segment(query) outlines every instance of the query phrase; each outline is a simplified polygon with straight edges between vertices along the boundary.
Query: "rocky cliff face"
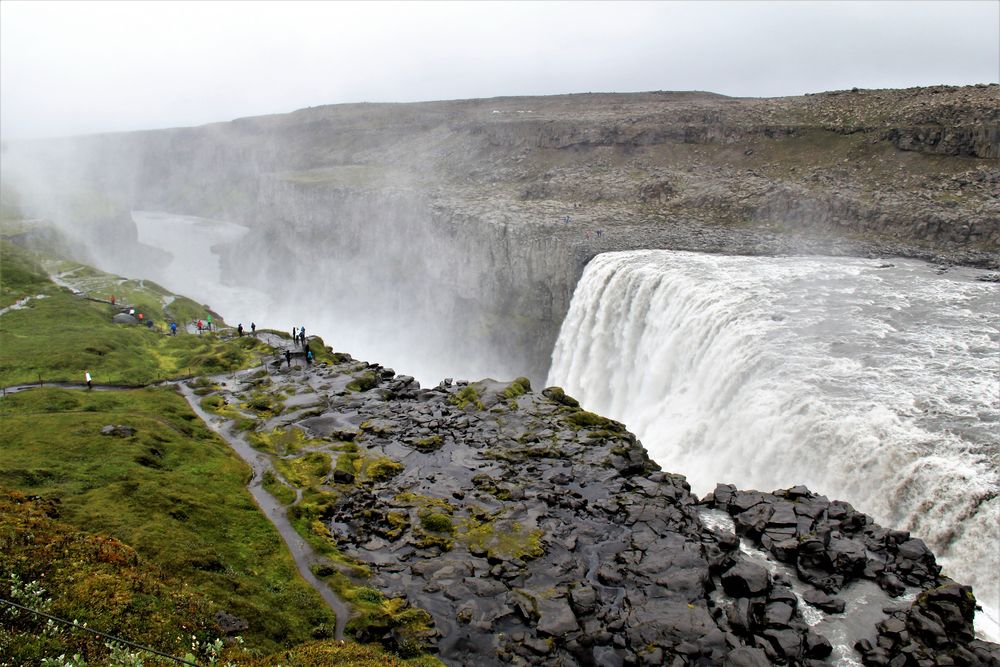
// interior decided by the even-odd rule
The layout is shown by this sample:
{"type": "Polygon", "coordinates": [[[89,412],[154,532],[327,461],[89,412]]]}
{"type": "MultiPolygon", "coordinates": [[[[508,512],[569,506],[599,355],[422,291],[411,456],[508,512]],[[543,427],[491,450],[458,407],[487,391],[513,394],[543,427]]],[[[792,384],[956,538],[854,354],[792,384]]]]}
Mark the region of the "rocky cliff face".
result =
{"type": "MultiPolygon", "coordinates": [[[[391,105],[342,105],[192,128],[82,138],[9,149],[4,161],[24,149],[42,159],[33,181],[100,192],[123,208],[162,210],[224,219],[250,225],[254,232],[228,254],[231,278],[287,291],[289,275],[308,279],[324,303],[364,306],[369,314],[407,312],[428,344],[426,354],[475,349],[483,370],[543,377],[550,347],[584,263],[599,251],[648,247],[763,253],[897,254],[996,267],[1000,241],[1000,86],[979,86],[842,92],[777,99],[737,99],[703,93],[596,94],[391,105]],[[242,261],[257,257],[262,243],[268,248],[251,273],[236,270],[242,261]],[[448,341],[436,332],[453,332],[448,341]]],[[[51,208],[44,212],[73,224],[73,211],[51,208]]]]}

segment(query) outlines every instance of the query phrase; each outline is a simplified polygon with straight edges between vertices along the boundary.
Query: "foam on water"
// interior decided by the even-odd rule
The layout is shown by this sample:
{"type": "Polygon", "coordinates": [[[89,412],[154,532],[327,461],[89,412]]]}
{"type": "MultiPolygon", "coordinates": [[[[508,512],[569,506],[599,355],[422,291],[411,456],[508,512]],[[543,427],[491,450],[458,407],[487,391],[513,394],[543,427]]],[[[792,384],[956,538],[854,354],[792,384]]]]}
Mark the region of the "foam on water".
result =
{"type": "Polygon", "coordinates": [[[549,383],[562,386],[589,409],[624,421],[664,468],[686,474],[695,491],[706,493],[719,481],[768,491],[801,483],[832,498],[846,499],[887,526],[909,530],[932,546],[949,577],[973,585],[986,613],[977,615],[977,627],[986,637],[997,638],[1000,558],[1000,415],[1000,312],[996,285],[975,280],[976,271],[953,269],[942,275],[927,263],[898,260],[894,265],[854,258],[757,258],[664,251],[637,251],[600,255],[591,262],[580,281],[554,351],[549,383]]]}

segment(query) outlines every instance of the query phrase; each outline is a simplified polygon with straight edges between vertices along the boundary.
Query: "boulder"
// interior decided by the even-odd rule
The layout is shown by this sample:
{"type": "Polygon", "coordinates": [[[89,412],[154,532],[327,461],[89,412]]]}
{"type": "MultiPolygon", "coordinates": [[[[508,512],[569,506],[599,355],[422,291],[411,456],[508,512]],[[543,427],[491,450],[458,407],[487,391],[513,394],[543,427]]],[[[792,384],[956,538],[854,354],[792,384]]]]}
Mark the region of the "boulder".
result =
{"type": "Polygon", "coordinates": [[[748,597],[767,594],[771,585],[770,576],[765,568],[749,561],[744,560],[738,562],[721,576],[723,587],[727,594],[739,597],[748,597]]]}

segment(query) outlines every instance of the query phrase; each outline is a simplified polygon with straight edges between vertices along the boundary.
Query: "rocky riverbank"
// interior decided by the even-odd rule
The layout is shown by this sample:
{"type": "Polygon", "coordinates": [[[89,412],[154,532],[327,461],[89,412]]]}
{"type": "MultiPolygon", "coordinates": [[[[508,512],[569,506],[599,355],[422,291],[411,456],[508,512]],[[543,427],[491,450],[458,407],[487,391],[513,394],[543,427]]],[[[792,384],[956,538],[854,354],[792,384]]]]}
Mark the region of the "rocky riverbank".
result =
{"type": "MultiPolygon", "coordinates": [[[[973,639],[973,591],[946,578],[919,537],[881,527],[846,503],[825,498],[801,487],[765,493],[720,486],[704,500],[695,497],[682,476],[661,470],[623,425],[586,411],[556,387],[534,392],[527,381],[444,382],[431,389],[381,366],[327,353],[319,364],[277,356],[264,371],[247,371],[196,386],[221,425],[246,431],[247,440],[272,459],[289,515],[304,520],[312,538],[336,547],[358,572],[368,572],[366,600],[397,601],[394,607],[424,610],[426,623],[418,628],[353,618],[347,632],[401,651],[432,650],[448,665],[708,665],[828,664],[831,656],[863,661],[867,665],[1000,665],[1000,647],[973,639]],[[830,631],[842,616],[864,620],[850,633],[830,631]]],[[[329,575],[342,566],[317,562],[313,571],[329,575]]]]}

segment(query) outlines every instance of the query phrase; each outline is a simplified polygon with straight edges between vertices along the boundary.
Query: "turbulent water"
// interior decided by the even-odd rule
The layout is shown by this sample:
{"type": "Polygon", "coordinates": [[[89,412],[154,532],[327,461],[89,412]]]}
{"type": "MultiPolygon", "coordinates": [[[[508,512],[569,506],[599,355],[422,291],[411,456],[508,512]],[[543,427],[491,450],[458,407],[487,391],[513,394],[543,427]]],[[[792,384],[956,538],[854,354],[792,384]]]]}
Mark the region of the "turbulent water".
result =
{"type": "Polygon", "coordinates": [[[562,386],[588,409],[618,419],[638,435],[654,459],[666,469],[686,474],[695,492],[706,493],[719,481],[768,491],[801,483],[832,498],[846,499],[887,526],[910,530],[933,548],[949,577],[973,585],[985,612],[976,616],[979,630],[995,640],[1000,597],[1000,432],[1000,306],[996,284],[975,280],[979,272],[954,268],[942,272],[923,262],[828,258],[758,258],[662,251],[602,254],[591,261],[578,285],[554,352],[548,383],[562,386]]]}

